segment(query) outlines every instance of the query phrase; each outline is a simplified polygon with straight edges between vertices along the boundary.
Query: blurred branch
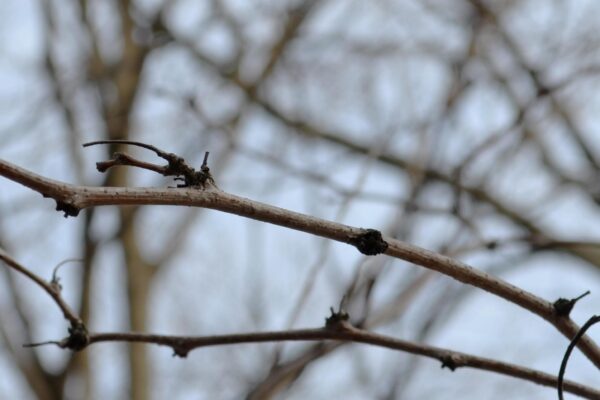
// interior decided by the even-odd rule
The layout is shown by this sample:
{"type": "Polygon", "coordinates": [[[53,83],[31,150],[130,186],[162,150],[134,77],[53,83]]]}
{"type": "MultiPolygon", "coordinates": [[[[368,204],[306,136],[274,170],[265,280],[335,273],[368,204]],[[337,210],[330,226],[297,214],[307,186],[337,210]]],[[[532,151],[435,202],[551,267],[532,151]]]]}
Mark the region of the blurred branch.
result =
{"type": "MultiPolygon", "coordinates": [[[[267,152],[259,151],[243,145],[236,145],[235,147],[238,153],[253,159],[258,162],[266,164],[285,172],[286,176],[297,177],[305,182],[310,182],[319,185],[325,189],[329,190],[338,196],[345,198],[352,195],[355,199],[359,199],[365,201],[388,203],[392,204],[405,203],[405,199],[398,196],[364,190],[354,190],[346,187],[340,184],[325,173],[319,171],[314,168],[299,168],[285,161],[281,155],[275,155],[267,152]]],[[[437,210],[446,213],[448,210],[437,210]]]]}
{"type": "MultiPolygon", "coordinates": [[[[463,193],[467,194],[477,200],[490,206],[499,214],[516,224],[519,228],[527,230],[533,236],[545,237],[552,241],[552,235],[525,215],[517,211],[508,204],[481,186],[457,182],[454,176],[434,168],[428,167],[424,169],[413,162],[389,153],[383,153],[378,160],[383,164],[397,168],[404,171],[422,171],[424,179],[440,182],[447,184],[463,193]]],[[[308,138],[318,138],[330,143],[335,144],[360,154],[368,154],[370,147],[339,132],[328,131],[312,124],[289,116],[280,111],[270,102],[255,96],[251,99],[266,112],[292,129],[290,131],[304,136],[308,138]]],[[[569,248],[568,251],[575,256],[592,264],[600,267],[600,257],[581,251],[577,248],[569,248]]]]}
{"type": "Polygon", "coordinates": [[[37,352],[25,349],[20,345],[24,342],[31,342],[32,324],[31,318],[26,311],[23,299],[26,295],[20,291],[16,285],[15,274],[6,271],[7,295],[13,299],[14,305],[6,305],[6,308],[14,308],[15,313],[3,313],[0,322],[0,336],[5,343],[5,349],[17,368],[21,373],[38,400],[49,400],[62,398],[65,375],[62,371],[58,373],[51,373],[43,369],[41,360],[37,352]]]}
{"type": "MultiPolygon", "coordinates": [[[[312,234],[352,245],[364,254],[373,255],[383,253],[439,272],[462,282],[482,289],[529,310],[552,324],[570,340],[580,329],[572,320],[565,316],[557,315],[551,303],[536,296],[501,279],[443,255],[388,237],[383,237],[379,231],[372,229],[363,229],[329,221],[236,196],[214,188],[200,190],[196,188],[169,189],[165,188],[134,188],[77,186],[55,181],[41,176],[0,159],[0,175],[26,186],[57,202],[57,210],[65,212],[65,216],[76,216],[82,208],[104,205],[174,205],[203,207],[234,214],[312,234]]],[[[596,366],[600,367],[600,348],[588,337],[584,337],[577,346],[596,366]]],[[[42,285],[48,285],[39,278],[42,285]]]]}
{"type": "MultiPolygon", "coordinates": [[[[235,75],[230,74],[201,52],[189,41],[173,35],[177,43],[189,50],[194,57],[201,63],[210,67],[220,78],[233,84],[243,91],[252,102],[272,117],[290,128],[290,132],[309,138],[317,138],[360,154],[368,154],[371,147],[351,138],[342,132],[336,132],[321,128],[312,123],[287,115],[268,100],[263,98],[235,75]]],[[[430,167],[424,168],[416,163],[389,153],[384,153],[377,159],[383,164],[397,168],[404,171],[421,171],[423,178],[445,183],[461,193],[466,193],[481,202],[488,204],[498,213],[533,235],[539,235],[551,238],[552,234],[546,233],[544,229],[525,216],[516,211],[512,207],[483,188],[477,186],[464,184],[456,181],[455,176],[430,167]]],[[[596,266],[600,266],[600,258],[575,249],[569,249],[570,253],[596,266]]]]}
{"type": "Polygon", "coordinates": [[[58,40],[60,24],[57,20],[57,10],[54,3],[50,1],[40,1],[43,11],[46,27],[44,47],[44,51],[45,55],[44,64],[49,80],[52,96],[62,112],[65,121],[67,132],[68,145],[73,162],[76,167],[72,169],[77,178],[77,182],[83,182],[84,160],[80,151],[77,150],[80,134],[78,126],[78,119],[73,99],[75,90],[73,86],[76,80],[69,76],[69,85],[64,82],[65,78],[60,76],[64,74],[64,69],[60,64],[58,60],[56,45],[59,41],[58,40]]]}
{"type": "Polygon", "coordinates": [[[244,397],[247,400],[262,400],[271,399],[296,382],[301,375],[311,363],[333,352],[341,346],[351,342],[319,342],[304,350],[300,355],[296,355],[293,359],[274,366],[269,370],[267,375],[258,383],[253,382],[253,387],[249,388],[244,397]]]}
{"type": "MultiPolygon", "coordinates": [[[[391,130],[375,141],[370,152],[364,161],[359,174],[354,183],[352,188],[342,200],[335,214],[334,219],[336,221],[342,220],[346,215],[350,207],[352,201],[360,192],[368,175],[372,168],[375,160],[384,150],[384,148],[388,146],[395,131],[391,130]]],[[[294,306],[285,327],[292,328],[298,318],[308,299],[310,294],[313,290],[319,274],[326,262],[330,250],[329,241],[324,241],[321,244],[317,257],[308,270],[306,274],[304,283],[302,284],[298,298],[294,306]]],[[[278,351],[275,359],[278,359],[280,351],[278,351]]]]}
{"type": "Polygon", "coordinates": [[[560,101],[553,92],[551,86],[546,84],[541,78],[542,72],[536,69],[527,59],[520,46],[513,38],[504,26],[500,18],[493,9],[480,0],[470,0],[470,2],[477,11],[497,28],[500,38],[504,42],[519,64],[523,71],[525,71],[534,85],[537,92],[538,97],[548,96],[552,106],[556,112],[556,115],[560,116],[566,128],[591,166],[596,170],[600,169],[600,162],[594,153],[592,147],[587,144],[584,135],[567,109],[560,101]]]}
{"type": "Polygon", "coordinates": [[[276,41],[270,51],[270,56],[259,77],[247,87],[250,92],[256,92],[262,83],[266,81],[271,74],[287,48],[296,36],[298,32],[313,8],[319,1],[314,0],[306,0],[288,12],[287,21],[283,28],[282,33],[276,41]]]}

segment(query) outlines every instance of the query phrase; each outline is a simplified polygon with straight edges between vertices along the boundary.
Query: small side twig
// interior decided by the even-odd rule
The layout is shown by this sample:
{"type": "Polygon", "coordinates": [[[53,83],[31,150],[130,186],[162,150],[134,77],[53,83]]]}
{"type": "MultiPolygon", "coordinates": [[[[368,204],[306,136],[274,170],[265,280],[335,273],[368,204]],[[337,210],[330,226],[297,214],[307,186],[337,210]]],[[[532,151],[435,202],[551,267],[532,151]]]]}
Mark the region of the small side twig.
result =
{"type": "Polygon", "coordinates": [[[66,346],[65,347],[66,340],[62,339],[64,340],[58,341],[49,341],[39,342],[22,344],[24,348],[32,348],[44,346],[49,345],[56,345],[56,346],[61,348],[65,348],[66,346]]]}
{"type": "Polygon", "coordinates": [[[177,180],[185,182],[177,187],[199,187],[204,188],[209,184],[214,185],[214,180],[210,172],[208,165],[208,160],[209,152],[206,152],[199,172],[186,163],[184,159],[176,154],[166,152],[154,146],[141,142],[126,140],[102,140],[85,143],[82,147],[104,144],[123,144],[137,146],[153,151],[161,158],[166,160],[168,164],[163,166],[138,160],[131,156],[125,153],[119,152],[114,153],[111,160],[96,162],[98,172],[105,172],[112,167],[120,165],[137,167],[155,172],[165,176],[173,176],[177,180]]]}
{"type": "Polygon", "coordinates": [[[58,275],[58,271],[60,267],[70,262],[81,262],[85,261],[82,259],[77,259],[71,258],[72,259],[68,259],[64,260],[58,264],[57,264],[53,270],[52,277],[50,284],[55,290],[60,291],[62,290],[62,286],[60,283],[60,279],[58,275]]]}
{"type": "Polygon", "coordinates": [[[48,341],[24,344],[23,347],[30,348],[48,345],[55,345],[62,349],[69,349],[75,351],[80,351],[87,347],[90,343],[90,337],[84,324],[80,322],[71,325],[68,330],[69,335],[60,341],[48,341]]]}
{"type": "Polygon", "coordinates": [[[556,313],[560,316],[569,316],[575,304],[584,297],[591,293],[589,290],[575,298],[570,299],[560,298],[553,303],[554,308],[556,313]]]}

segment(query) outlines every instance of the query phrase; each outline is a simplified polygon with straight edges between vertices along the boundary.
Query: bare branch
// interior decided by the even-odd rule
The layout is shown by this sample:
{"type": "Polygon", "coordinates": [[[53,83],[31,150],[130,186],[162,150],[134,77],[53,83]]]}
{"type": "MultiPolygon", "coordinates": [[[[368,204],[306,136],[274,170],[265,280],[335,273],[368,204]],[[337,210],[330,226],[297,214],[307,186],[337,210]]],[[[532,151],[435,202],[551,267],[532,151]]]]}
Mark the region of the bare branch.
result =
{"type": "MultiPolygon", "coordinates": [[[[90,334],[90,344],[117,341],[155,344],[171,347],[177,356],[186,357],[190,351],[207,346],[230,345],[237,344],[288,341],[321,341],[330,340],[368,344],[418,355],[439,360],[442,364],[442,368],[448,368],[453,371],[458,368],[465,367],[489,371],[551,387],[557,387],[558,378],[550,374],[512,364],[464,353],[393,338],[356,328],[345,321],[337,321],[325,328],[243,333],[227,335],[188,337],[134,333],[100,333],[90,334]]],[[[593,399],[600,399],[600,391],[585,386],[571,381],[565,381],[564,386],[565,390],[583,397],[593,399]]]]}
{"type": "Polygon", "coordinates": [[[30,271],[8,255],[1,247],[0,250],[0,259],[4,261],[6,265],[29,278],[49,294],[61,310],[65,318],[70,322],[72,326],[81,325],[82,321],[63,299],[57,286],[47,282],[42,278],[30,271]]]}

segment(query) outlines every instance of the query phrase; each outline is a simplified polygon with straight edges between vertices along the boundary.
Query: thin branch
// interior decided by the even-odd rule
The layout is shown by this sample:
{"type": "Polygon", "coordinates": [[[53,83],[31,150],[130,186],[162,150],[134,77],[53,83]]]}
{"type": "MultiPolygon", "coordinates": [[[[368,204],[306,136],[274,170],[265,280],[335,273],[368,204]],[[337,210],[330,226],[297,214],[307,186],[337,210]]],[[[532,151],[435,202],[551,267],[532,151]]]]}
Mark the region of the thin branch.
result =
{"type": "Polygon", "coordinates": [[[562,104],[558,97],[554,94],[550,85],[545,84],[540,76],[544,71],[536,68],[528,61],[520,46],[507,29],[500,16],[490,7],[484,1],[478,0],[470,0],[470,2],[477,11],[497,28],[498,36],[504,43],[512,54],[522,70],[527,73],[535,87],[537,92],[537,97],[543,97],[547,95],[556,113],[555,114],[561,118],[566,128],[583,154],[590,165],[596,170],[600,169],[600,161],[594,153],[591,146],[585,141],[585,136],[566,107],[562,104]]]}
{"type": "MultiPolygon", "coordinates": [[[[565,388],[564,377],[568,360],[572,351],[576,345],[578,341],[592,325],[600,322],[600,315],[595,315],[590,318],[581,328],[572,340],[569,345],[562,360],[559,372],[557,384],[558,394],[559,400],[563,400],[563,389],[565,388]]],[[[581,296],[585,296],[585,294],[581,296]]]]}
{"type": "Polygon", "coordinates": [[[31,320],[31,316],[25,311],[23,298],[26,295],[16,287],[16,282],[17,274],[13,274],[7,269],[5,269],[6,280],[8,295],[14,302],[14,313],[5,313],[0,320],[0,337],[4,344],[5,349],[17,368],[21,371],[29,386],[35,394],[37,400],[46,400],[62,398],[57,392],[53,383],[60,378],[60,373],[49,373],[43,369],[39,352],[24,352],[20,347],[23,342],[31,342],[32,327],[31,320]]]}
{"type": "MultiPolygon", "coordinates": [[[[202,207],[226,212],[312,234],[352,245],[365,254],[372,255],[383,253],[395,258],[407,261],[449,276],[459,281],[482,289],[520,306],[547,320],[569,339],[573,338],[579,330],[579,326],[566,316],[561,316],[556,313],[553,304],[499,278],[474,268],[457,260],[389,237],[383,237],[380,232],[373,229],[364,229],[333,222],[236,196],[212,187],[201,190],[197,188],[182,188],[178,189],[158,188],[98,187],[77,186],[51,180],[26,170],[4,160],[0,160],[0,175],[26,186],[57,202],[57,210],[65,212],[65,216],[76,216],[81,209],[104,205],[172,205],[202,207]]],[[[600,369],[600,349],[589,337],[583,336],[577,347],[600,369]]]]}
{"type": "Polygon", "coordinates": [[[82,321],[63,299],[57,286],[47,282],[44,279],[30,271],[8,255],[1,247],[0,250],[0,259],[4,261],[6,265],[29,278],[49,294],[61,310],[65,318],[70,322],[72,326],[81,325],[82,321]]]}
{"type": "Polygon", "coordinates": [[[282,57],[289,45],[298,35],[299,31],[318,2],[314,0],[305,0],[293,9],[288,12],[287,17],[287,21],[282,28],[281,34],[270,50],[270,55],[267,63],[262,70],[260,75],[249,87],[249,91],[256,91],[272,74],[276,66],[282,57]]]}
{"type": "Polygon", "coordinates": [[[156,153],[160,158],[168,159],[169,153],[163,151],[159,149],[152,145],[147,144],[142,142],[120,139],[114,139],[112,140],[103,140],[88,142],[82,145],[84,147],[88,147],[96,145],[105,144],[126,144],[141,147],[152,151],[156,153]]]}
{"type": "MultiPolygon", "coordinates": [[[[105,342],[130,342],[154,344],[171,347],[177,356],[186,357],[190,351],[203,347],[212,346],[285,341],[320,341],[329,340],[367,344],[405,352],[439,360],[442,364],[442,368],[446,367],[453,371],[458,368],[466,367],[489,371],[551,387],[557,387],[558,378],[550,374],[512,364],[445,349],[393,338],[353,327],[346,321],[337,321],[323,328],[243,333],[227,335],[201,336],[197,337],[189,336],[185,337],[179,336],[159,335],[135,333],[96,333],[90,334],[90,344],[105,342]]],[[[571,381],[565,381],[564,386],[565,390],[583,397],[593,399],[600,399],[600,391],[585,386],[571,381]]]]}
{"type": "Polygon", "coordinates": [[[60,283],[60,279],[58,275],[58,270],[64,265],[70,262],[78,262],[82,263],[85,260],[81,259],[70,258],[70,259],[63,260],[63,261],[56,265],[54,269],[53,268],[52,278],[50,282],[51,285],[56,288],[59,292],[62,288],[62,287],[60,283]]]}

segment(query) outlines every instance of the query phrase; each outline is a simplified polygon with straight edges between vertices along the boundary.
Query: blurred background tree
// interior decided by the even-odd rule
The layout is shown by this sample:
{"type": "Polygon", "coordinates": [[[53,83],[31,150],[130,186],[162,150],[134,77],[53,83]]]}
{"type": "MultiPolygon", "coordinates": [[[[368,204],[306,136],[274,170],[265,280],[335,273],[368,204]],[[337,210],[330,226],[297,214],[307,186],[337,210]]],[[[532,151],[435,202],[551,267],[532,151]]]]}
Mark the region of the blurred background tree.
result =
{"type": "MultiPolygon", "coordinates": [[[[107,158],[120,147],[82,149],[84,141],[107,139],[140,140],[177,153],[199,167],[205,150],[211,151],[211,168],[220,187],[232,193],[355,226],[376,227],[395,237],[469,262],[552,301],[591,290],[593,294],[572,313],[580,323],[596,311],[594,297],[600,288],[600,197],[599,52],[600,3],[593,1],[392,0],[212,1],[2,0],[0,8],[0,156],[49,177],[78,184],[122,186],[168,186],[173,182],[124,167],[102,176],[93,163],[107,158]]],[[[382,256],[369,258],[344,245],[213,211],[167,207],[108,207],[86,210],[78,218],[66,220],[36,193],[0,179],[0,246],[46,278],[59,261],[76,256],[84,261],[61,268],[64,296],[78,309],[91,330],[201,335],[322,325],[328,309],[345,295],[350,316],[371,329],[401,338],[467,351],[556,373],[567,341],[542,320],[504,301],[418,267],[382,256]]],[[[550,398],[552,390],[486,372],[439,370],[439,363],[387,350],[347,344],[252,344],[196,350],[185,360],[173,358],[169,349],[140,345],[102,344],[74,354],[54,348],[23,349],[20,344],[65,336],[65,324],[44,294],[26,281],[1,269],[0,356],[0,397],[24,399],[171,399],[296,398],[461,399],[550,398]]],[[[574,355],[568,377],[592,385],[599,374],[588,361],[574,355]]]]}

